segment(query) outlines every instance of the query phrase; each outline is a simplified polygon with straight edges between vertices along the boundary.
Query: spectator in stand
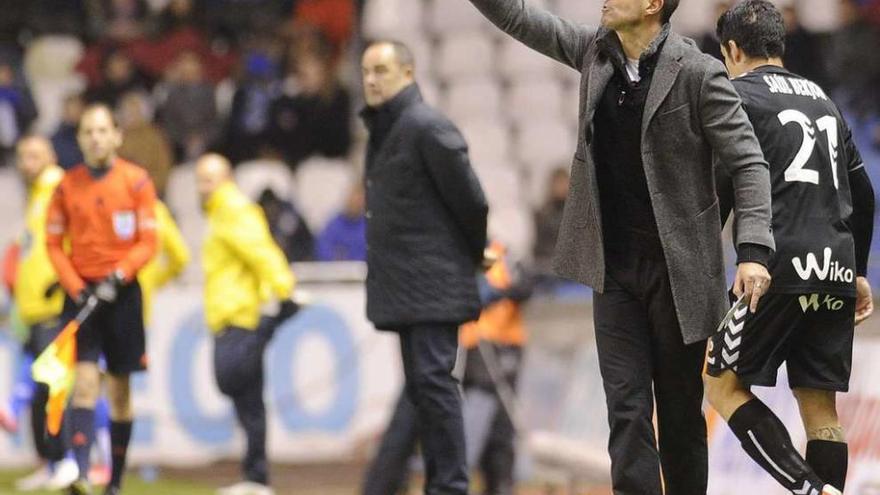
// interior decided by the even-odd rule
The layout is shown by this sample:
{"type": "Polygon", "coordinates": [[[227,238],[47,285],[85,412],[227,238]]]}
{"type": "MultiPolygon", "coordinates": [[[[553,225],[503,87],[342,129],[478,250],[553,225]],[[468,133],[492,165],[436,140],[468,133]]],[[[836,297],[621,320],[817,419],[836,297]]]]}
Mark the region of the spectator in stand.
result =
{"type": "Polygon", "coordinates": [[[81,94],[75,93],[67,95],[64,99],[63,104],[62,119],[58,127],[53,134],[51,138],[52,144],[57,156],[59,165],[66,170],[71,168],[83,162],[83,156],[77,141],[77,135],[78,123],[85,107],[85,103],[81,94]]]}
{"type": "Polygon", "coordinates": [[[343,52],[351,39],[355,28],[355,6],[353,0],[297,0],[294,5],[293,17],[295,26],[316,26],[330,42],[337,57],[343,52]]]}
{"type": "Polygon", "coordinates": [[[216,108],[214,87],[205,79],[203,62],[195,52],[185,52],[180,54],[166,75],[166,80],[159,92],[160,96],[159,121],[167,132],[175,148],[176,157],[178,162],[193,160],[205,152],[215,140],[217,133],[216,108]]]}
{"type": "Polygon", "coordinates": [[[801,23],[796,4],[789,4],[782,9],[786,31],[784,64],[788,70],[815,82],[825,88],[828,79],[824,70],[825,65],[823,54],[820,48],[818,36],[805,28],[801,23]]]}
{"type": "Polygon", "coordinates": [[[365,193],[360,181],[350,192],[344,210],[331,220],[317,239],[316,252],[316,260],[321,261],[366,261],[366,240],[365,193]]]}
{"type": "MultiPolygon", "coordinates": [[[[703,52],[711,55],[719,60],[723,60],[719,41],[715,32],[714,21],[712,26],[699,37],[698,44],[703,52]]],[[[731,7],[731,0],[722,0],[716,2],[714,15],[711,19],[717,19],[731,7]]]]}
{"type": "Polygon", "coordinates": [[[113,107],[117,106],[121,96],[129,91],[140,90],[146,90],[148,83],[144,75],[139,71],[131,57],[123,49],[114,49],[106,53],[102,60],[101,69],[102,81],[86,92],[86,102],[91,103],[103,103],[113,107]]]}
{"type": "Polygon", "coordinates": [[[27,133],[30,126],[37,116],[37,110],[27,86],[17,75],[16,69],[12,62],[5,60],[0,60],[0,153],[2,153],[2,164],[6,164],[11,159],[17,140],[27,133]]]}
{"type": "Polygon", "coordinates": [[[866,50],[880,46],[880,29],[866,20],[861,14],[858,3],[853,0],[840,0],[842,27],[832,36],[830,53],[828,59],[829,72],[835,91],[835,99],[843,108],[856,113],[857,117],[862,118],[877,112],[880,105],[880,95],[877,89],[880,85],[880,57],[870,54],[866,55],[866,50]]]}
{"type": "Polygon", "coordinates": [[[127,42],[142,37],[144,33],[144,26],[148,13],[148,7],[145,0],[101,0],[88,2],[90,33],[97,38],[107,38],[119,42],[127,42]]]}
{"type": "Polygon", "coordinates": [[[227,156],[235,163],[254,158],[266,142],[269,128],[271,106],[277,92],[277,65],[268,53],[262,50],[255,50],[245,57],[243,78],[234,95],[229,117],[228,117],[225,143],[227,156]]]}
{"type": "Polygon", "coordinates": [[[258,203],[264,212],[273,238],[282,250],[290,262],[309,261],[313,259],[314,238],[308,226],[292,202],[280,198],[270,186],[263,190],[258,199],[258,203]]]}
{"type": "Polygon", "coordinates": [[[158,17],[157,22],[157,33],[164,35],[187,29],[204,29],[205,25],[204,22],[203,9],[192,0],[170,0],[165,8],[158,17]]]}
{"type": "Polygon", "coordinates": [[[174,158],[172,146],[165,132],[159,127],[153,123],[153,111],[152,104],[148,95],[142,92],[132,92],[124,94],[116,111],[119,124],[123,132],[123,142],[118,154],[123,158],[138,164],[146,170],[153,181],[159,197],[164,197],[170,171],[174,158]]]}
{"type": "Polygon", "coordinates": [[[351,98],[346,89],[337,78],[332,45],[319,33],[315,33],[312,41],[292,45],[288,53],[288,70],[281,89],[281,94],[272,105],[269,135],[271,143],[282,152],[287,162],[294,169],[304,160],[315,154],[334,158],[347,156],[352,143],[351,120],[351,98]]]}
{"type": "Polygon", "coordinates": [[[551,173],[548,180],[547,195],[543,205],[534,214],[535,235],[536,240],[533,249],[533,254],[536,273],[544,275],[552,274],[552,259],[554,254],[557,237],[562,218],[565,201],[568,194],[570,178],[568,168],[560,166],[551,173]]]}

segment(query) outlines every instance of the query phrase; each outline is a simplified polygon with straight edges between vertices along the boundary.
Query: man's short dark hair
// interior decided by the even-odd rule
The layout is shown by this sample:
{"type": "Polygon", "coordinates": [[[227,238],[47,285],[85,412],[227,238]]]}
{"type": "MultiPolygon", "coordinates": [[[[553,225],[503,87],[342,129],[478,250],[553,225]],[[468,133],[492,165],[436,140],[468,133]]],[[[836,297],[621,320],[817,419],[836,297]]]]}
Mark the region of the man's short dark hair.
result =
{"type": "Polygon", "coordinates": [[[663,24],[669,22],[672,16],[678,7],[681,0],[665,0],[664,4],[661,11],[661,20],[663,24]]]}
{"type": "Polygon", "coordinates": [[[390,45],[394,51],[396,59],[401,66],[407,66],[415,68],[415,58],[409,47],[404,43],[398,40],[390,39],[381,39],[372,41],[367,45],[367,49],[377,45],[390,45]]]}
{"type": "Polygon", "coordinates": [[[747,0],[732,7],[718,19],[716,33],[721,44],[727,48],[729,41],[734,41],[740,49],[744,51],[747,56],[754,58],[760,58],[783,57],[785,50],[785,28],[782,14],[772,3],[766,0],[747,0]]]}

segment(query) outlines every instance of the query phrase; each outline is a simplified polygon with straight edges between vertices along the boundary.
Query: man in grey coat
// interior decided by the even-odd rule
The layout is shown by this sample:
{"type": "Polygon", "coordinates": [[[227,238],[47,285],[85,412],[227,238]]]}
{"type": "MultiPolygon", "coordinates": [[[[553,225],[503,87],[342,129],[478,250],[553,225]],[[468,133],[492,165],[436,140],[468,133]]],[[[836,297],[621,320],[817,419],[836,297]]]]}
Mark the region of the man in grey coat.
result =
{"type": "Polygon", "coordinates": [[[573,159],[570,190],[557,243],[554,266],[558,274],[594,288],[594,314],[598,352],[609,415],[613,493],[661,495],[683,495],[706,494],[707,454],[706,426],[701,407],[703,394],[701,375],[707,339],[728,308],[713,163],[727,168],[734,180],[738,263],[734,294],[750,296],[752,312],[771,281],[765,265],[773,250],[768,166],[739,99],[719,62],[700,52],[693,42],[669,31],[669,22],[679,0],[605,0],[600,28],[578,25],[520,0],[470,0],[490,21],[522,43],[581,72],[578,142],[573,159]],[[652,419],[656,399],[658,423],[656,439],[652,419]]]}

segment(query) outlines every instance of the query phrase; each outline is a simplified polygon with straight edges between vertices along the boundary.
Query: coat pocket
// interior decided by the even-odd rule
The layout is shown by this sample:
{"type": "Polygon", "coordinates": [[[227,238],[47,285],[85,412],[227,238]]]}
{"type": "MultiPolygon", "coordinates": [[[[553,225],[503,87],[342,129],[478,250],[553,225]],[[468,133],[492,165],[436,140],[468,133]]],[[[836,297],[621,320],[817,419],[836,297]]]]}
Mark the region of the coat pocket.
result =
{"type": "Polygon", "coordinates": [[[721,229],[719,203],[717,198],[710,206],[698,213],[694,220],[695,234],[697,238],[697,244],[700,250],[700,256],[695,259],[701,260],[701,267],[704,273],[713,278],[723,276],[724,270],[724,262],[721,235],[721,229]]]}

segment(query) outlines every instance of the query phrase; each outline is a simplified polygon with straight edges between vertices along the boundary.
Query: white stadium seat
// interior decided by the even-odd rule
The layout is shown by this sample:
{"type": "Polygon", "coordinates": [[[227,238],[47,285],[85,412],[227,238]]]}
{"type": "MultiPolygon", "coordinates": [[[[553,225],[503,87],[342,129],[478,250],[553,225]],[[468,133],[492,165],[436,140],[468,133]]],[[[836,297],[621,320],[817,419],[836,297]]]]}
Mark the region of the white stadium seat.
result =
{"type": "Polygon", "coordinates": [[[560,84],[556,78],[548,79],[528,79],[511,84],[507,93],[504,107],[509,117],[516,122],[524,122],[538,118],[549,118],[554,119],[563,116],[563,106],[569,104],[577,108],[577,102],[571,103],[564,101],[564,95],[560,84]]]}
{"type": "Polygon", "coordinates": [[[559,69],[560,63],[528,47],[509,36],[505,36],[499,47],[499,53],[497,61],[499,73],[510,80],[526,77],[547,77],[559,69]]]}
{"type": "Polygon", "coordinates": [[[310,228],[315,233],[319,233],[330,219],[341,209],[356,177],[352,166],[346,161],[315,157],[302,163],[296,171],[294,192],[292,200],[310,228]]]}
{"type": "Polygon", "coordinates": [[[463,121],[457,123],[468,144],[471,162],[476,167],[498,163],[505,163],[510,161],[510,136],[509,127],[499,119],[480,119],[469,121],[463,121]]]}
{"type": "Polygon", "coordinates": [[[428,5],[427,25],[434,34],[442,34],[480,30],[487,31],[494,29],[476,8],[470,2],[453,0],[434,0],[428,5]]]}
{"type": "Polygon", "coordinates": [[[493,119],[500,114],[501,104],[501,93],[499,84],[493,79],[487,77],[451,83],[447,89],[444,100],[443,109],[454,122],[479,118],[493,119]]]}
{"type": "Polygon", "coordinates": [[[525,123],[518,127],[517,138],[515,148],[516,157],[523,165],[526,170],[551,168],[560,164],[569,163],[574,152],[576,141],[577,125],[568,125],[560,119],[554,120],[536,119],[525,123]]]}
{"type": "Polygon", "coordinates": [[[404,31],[421,30],[422,26],[423,2],[415,0],[369,0],[364,7],[363,22],[363,29],[364,35],[367,39],[385,37],[404,31]]]}
{"type": "Polygon", "coordinates": [[[258,159],[241,163],[235,169],[235,180],[241,190],[255,202],[265,188],[271,188],[276,195],[281,198],[289,198],[293,192],[293,176],[290,170],[282,161],[274,160],[262,160],[258,159]]]}
{"type": "Polygon", "coordinates": [[[466,32],[443,38],[439,44],[434,59],[434,63],[436,67],[436,74],[441,78],[449,80],[460,78],[491,75],[494,70],[494,43],[491,37],[479,32],[466,32]]]}

